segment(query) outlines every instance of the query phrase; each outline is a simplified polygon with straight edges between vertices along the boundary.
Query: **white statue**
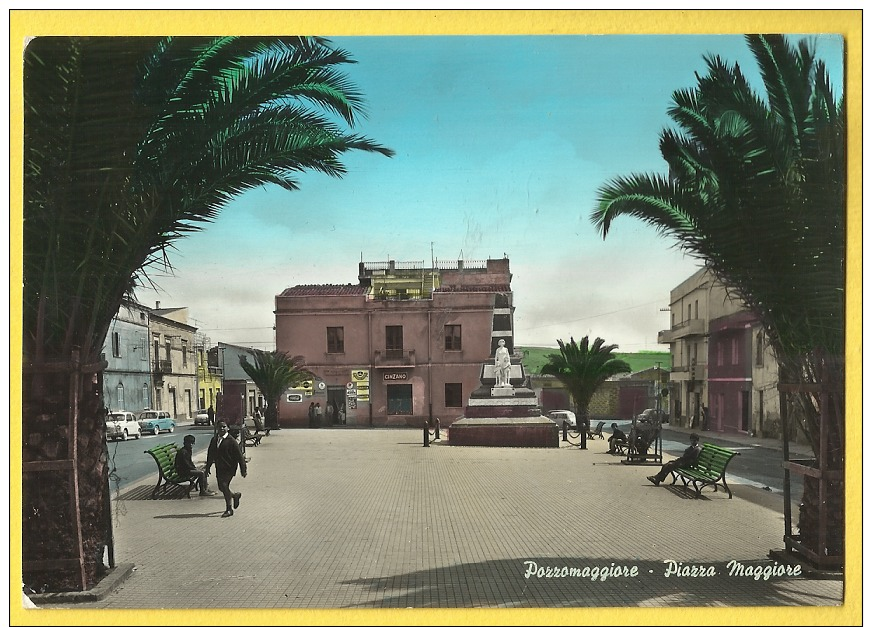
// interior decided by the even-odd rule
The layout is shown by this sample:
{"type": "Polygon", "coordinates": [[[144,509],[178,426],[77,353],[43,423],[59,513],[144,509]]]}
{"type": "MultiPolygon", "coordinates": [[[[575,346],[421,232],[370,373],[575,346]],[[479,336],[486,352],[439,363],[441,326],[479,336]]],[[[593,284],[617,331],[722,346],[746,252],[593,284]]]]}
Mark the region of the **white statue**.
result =
{"type": "Polygon", "coordinates": [[[505,340],[501,339],[498,342],[498,347],[495,352],[495,365],[494,369],[496,381],[495,387],[513,387],[510,381],[511,365],[510,353],[505,346],[505,340]]]}

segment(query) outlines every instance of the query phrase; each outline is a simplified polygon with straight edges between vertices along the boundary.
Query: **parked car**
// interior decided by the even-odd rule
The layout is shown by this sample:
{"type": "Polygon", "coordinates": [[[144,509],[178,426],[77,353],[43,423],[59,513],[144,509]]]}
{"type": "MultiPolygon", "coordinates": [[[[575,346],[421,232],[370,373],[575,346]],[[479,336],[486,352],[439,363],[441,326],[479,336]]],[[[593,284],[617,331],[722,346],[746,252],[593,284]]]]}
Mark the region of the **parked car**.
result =
{"type": "Polygon", "coordinates": [[[152,433],[157,436],[162,430],[172,433],[175,427],[175,422],[171,417],[169,412],[156,410],[147,410],[140,413],[138,418],[140,428],[143,433],[152,433]]]}
{"type": "Polygon", "coordinates": [[[552,420],[557,423],[558,426],[562,428],[564,421],[568,422],[570,428],[576,428],[576,417],[573,411],[565,410],[555,410],[549,412],[548,417],[552,420]]]}
{"type": "Polygon", "coordinates": [[[642,411],[637,417],[638,421],[648,422],[655,424],[668,422],[669,415],[666,411],[649,408],[642,411]]]}
{"type": "Polygon", "coordinates": [[[141,429],[136,417],[133,413],[124,411],[112,411],[107,415],[105,420],[106,426],[106,434],[107,440],[127,440],[130,436],[139,439],[141,434],[141,429]]]}
{"type": "Polygon", "coordinates": [[[208,413],[202,412],[195,415],[194,421],[194,426],[200,425],[204,425],[208,426],[210,423],[208,413]]]}

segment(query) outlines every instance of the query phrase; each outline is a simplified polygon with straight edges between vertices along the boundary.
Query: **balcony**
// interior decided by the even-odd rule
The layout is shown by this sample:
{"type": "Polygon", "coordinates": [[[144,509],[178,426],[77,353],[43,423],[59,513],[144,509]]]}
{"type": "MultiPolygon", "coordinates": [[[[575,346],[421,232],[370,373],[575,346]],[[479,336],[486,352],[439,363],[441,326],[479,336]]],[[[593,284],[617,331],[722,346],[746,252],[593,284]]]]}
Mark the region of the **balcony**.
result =
{"type": "Polygon", "coordinates": [[[173,372],[172,364],[172,360],[156,360],[154,364],[154,371],[156,375],[169,374],[173,372]]]}
{"type": "Polygon", "coordinates": [[[693,319],[678,324],[668,330],[658,331],[658,343],[669,344],[674,342],[679,339],[691,336],[701,336],[705,334],[706,330],[705,319],[693,319]]]}
{"type": "Polygon", "coordinates": [[[415,349],[408,350],[400,349],[389,349],[382,351],[377,349],[374,353],[373,363],[375,368],[416,367],[415,349]]]}

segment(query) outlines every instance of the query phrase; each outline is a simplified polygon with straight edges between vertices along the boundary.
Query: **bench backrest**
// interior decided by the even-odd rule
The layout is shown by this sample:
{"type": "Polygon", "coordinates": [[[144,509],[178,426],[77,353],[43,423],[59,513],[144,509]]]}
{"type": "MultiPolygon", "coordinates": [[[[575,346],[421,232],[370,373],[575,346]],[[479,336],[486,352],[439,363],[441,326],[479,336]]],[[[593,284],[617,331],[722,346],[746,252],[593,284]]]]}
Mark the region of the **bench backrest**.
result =
{"type": "Polygon", "coordinates": [[[693,467],[698,469],[707,471],[714,474],[722,474],[731,458],[738,454],[739,452],[708,443],[704,443],[699,456],[693,467]]]}
{"type": "Polygon", "coordinates": [[[596,433],[601,433],[602,429],[605,424],[605,422],[604,421],[600,421],[596,426],[593,432],[596,433]]]}
{"type": "Polygon", "coordinates": [[[175,468],[175,458],[178,448],[175,442],[154,447],[144,452],[149,454],[154,458],[158,465],[162,474],[168,478],[178,478],[175,468]]]}

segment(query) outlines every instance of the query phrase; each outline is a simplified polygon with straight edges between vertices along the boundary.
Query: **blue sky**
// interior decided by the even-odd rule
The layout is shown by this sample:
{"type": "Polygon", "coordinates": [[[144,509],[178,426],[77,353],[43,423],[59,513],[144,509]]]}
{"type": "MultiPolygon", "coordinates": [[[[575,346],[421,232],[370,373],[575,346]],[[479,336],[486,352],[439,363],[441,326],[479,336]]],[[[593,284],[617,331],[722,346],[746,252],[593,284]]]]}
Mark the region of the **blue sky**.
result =
{"type": "MultiPolygon", "coordinates": [[[[557,338],[601,337],[626,352],[667,349],[657,343],[657,332],[669,327],[669,291],[699,268],[699,264],[638,220],[627,217],[617,220],[604,241],[589,222],[598,187],[617,175],[666,171],[658,149],[659,132],[670,123],[667,113],[673,90],[693,87],[696,73],[705,73],[704,53],[737,62],[747,76],[756,78],[756,67],[741,35],[580,35],[524,36],[331,37],[358,62],[344,70],[364,95],[369,115],[353,129],[397,151],[393,159],[374,154],[346,154],[347,175],[340,179],[305,172],[298,192],[269,188],[249,192],[228,205],[212,226],[179,242],[172,257],[174,277],[154,276],[162,291],[138,290],[143,304],[190,308],[191,322],[213,340],[273,349],[274,296],[289,286],[318,283],[356,283],[358,261],[479,260],[509,256],[513,276],[516,346],[556,346],[557,338]]],[[[841,37],[816,35],[817,54],[827,62],[834,85],[842,84],[841,37]]]]}

